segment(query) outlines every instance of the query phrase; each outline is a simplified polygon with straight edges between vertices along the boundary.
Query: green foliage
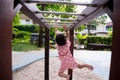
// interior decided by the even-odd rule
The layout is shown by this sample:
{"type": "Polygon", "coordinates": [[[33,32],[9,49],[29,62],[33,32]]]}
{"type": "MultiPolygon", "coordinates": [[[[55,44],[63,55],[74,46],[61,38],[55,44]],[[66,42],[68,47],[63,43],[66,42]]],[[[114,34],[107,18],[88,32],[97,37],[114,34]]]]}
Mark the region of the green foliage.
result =
{"type": "Polygon", "coordinates": [[[103,37],[93,36],[89,36],[88,38],[87,36],[88,43],[92,43],[105,44],[112,44],[112,37],[103,37]]]}
{"type": "Polygon", "coordinates": [[[30,32],[25,31],[21,31],[15,28],[13,28],[13,33],[15,38],[24,38],[25,36],[29,36],[30,38],[30,32]]]}
{"type": "Polygon", "coordinates": [[[112,36],[112,31],[110,31],[108,32],[109,36],[113,37],[112,36]]]}
{"type": "Polygon", "coordinates": [[[81,26],[75,29],[75,31],[79,31],[79,32],[85,29],[86,27],[86,25],[81,25],[81,26]]]}
{"type": "Polygon", "coordinates": [[[29,32],[36,33],[40,30],[39,29],[37,25],[16,25],[13,27],[21,31],[25,31],[29,32]]]}
{"type": "Polygon", "coordinates": [[[12,46],[12,50],[15,51],[28,51],[35,50],[39,50],[39,48],[37,46],[29,44],[23,43],[19,43],[17,44],[13,44],[12,46]]]}
{"type": "MultiPolygon", "coordinates": [[[[70,5],[56,4],[45,4],[44,10],[47,11],[52,11],[65,12],[74,12],[76,7],[74,5],[70,5]]],[[[75,16],[67,15],[57,15],[57,17],[66,18],[70,17],[74,17],[75,16]]],[[[50,17],[54,17],[56,15],[50,14],[49,15],[45,15],[43,16],[50,17]]],[[[37,7],[41,10],[42,10],[42,5],[38,4],[37,3],[37,7]]],[[[70,1],[72,0],[68,0],[66,1],[70,1]]]]}
{"type": "Polygon", "coordinates": [[[92,25],[105,24],[106,20],[107,20],[107,16],[105,15],[103,15],[95,19],[90,21],[89,24],[92,25]]]}
{"type": "Polygon", "coordinates": [[[14,26],[19,25],[20,25],[20,16],[18,12],[13,19],[12,25],[14,26]]]}
{"type": "Polygon", "coordinates": [[[55,35],[55,28],[51,27],[50,30],[50,37],[53,39],[55,35]]]}
{"type": "Polygon", "coordinates": [[[85,35],[77,34],[77,39],[79,40],[79,44],[82,44],[87,43],[85,42],[88,36],[89,35],[85,35]]]}
{"type": "Polygon", "coordinates": [[[15,28],[13,28],[13,34],[14,36],[12,42],[13,44],[22,43],[29,43],[30,41],[30,36],[31,38],[30,32],[22,31],[19,30],[15,28]]]}

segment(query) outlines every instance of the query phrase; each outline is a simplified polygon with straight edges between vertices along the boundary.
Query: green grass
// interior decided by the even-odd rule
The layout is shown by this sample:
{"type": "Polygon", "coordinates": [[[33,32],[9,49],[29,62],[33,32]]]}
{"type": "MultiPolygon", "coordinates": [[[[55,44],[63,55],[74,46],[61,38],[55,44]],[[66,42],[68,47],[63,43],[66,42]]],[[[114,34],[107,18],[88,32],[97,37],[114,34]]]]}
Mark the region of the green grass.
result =
{"type": "Polygon", "coordinates": [[[12,50],[15,51],[28,51],[35,50],[39,50],[41,49],[36,46],[31,44],[19,43],[17,44],[12,45],[12,50]]]}

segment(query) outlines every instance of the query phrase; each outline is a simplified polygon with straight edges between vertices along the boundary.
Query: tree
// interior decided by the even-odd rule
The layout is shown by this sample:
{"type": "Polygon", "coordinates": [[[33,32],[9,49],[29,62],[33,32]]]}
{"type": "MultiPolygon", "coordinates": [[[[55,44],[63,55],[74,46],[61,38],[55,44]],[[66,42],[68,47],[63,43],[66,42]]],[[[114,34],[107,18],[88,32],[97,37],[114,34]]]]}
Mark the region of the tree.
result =
{"type": "Polygon", "coordinates": [[[103,15],[95,19],[90,21],[89,24],[97,25],[100,24],[105,24],[106,20],[107,20],[107,16],[105,15],[103,15]]]}
{"type": "Polygon", "coordinates": [[[12,25],[15,26],[16,25],[20,25],[20,17],[19,13],[17,13],[13,20],[13,21],[12,25]]]}
{"type": "Polygon", "coordinates": [[[79,26],[81,27],[76,28],[75,31],[79,31],[79,32],[86,28],[86,25],[84,24],[82,25],[79,26]]]}
{"type": "MultiPolygon", "coordinates": [[[[43,10],[48,11],[52,11],[65,12],[74,12],[76,7],[74,5],[70,5],[56,4],[46,4],[45,7],[45,9],[43,10]]],[[[56,16],[61,18],[65,18],[74,17],[70,15],[55,15],[51,14],[47,15],[47,14],[43,16],[50,17],[55,17],[56,16]]],[[[39,4],[37,4],[37,6],[41,11],[42,6],[39,4]]],[[[66,1],[70,1],[72,0],[68,0],[66,1]]]]}

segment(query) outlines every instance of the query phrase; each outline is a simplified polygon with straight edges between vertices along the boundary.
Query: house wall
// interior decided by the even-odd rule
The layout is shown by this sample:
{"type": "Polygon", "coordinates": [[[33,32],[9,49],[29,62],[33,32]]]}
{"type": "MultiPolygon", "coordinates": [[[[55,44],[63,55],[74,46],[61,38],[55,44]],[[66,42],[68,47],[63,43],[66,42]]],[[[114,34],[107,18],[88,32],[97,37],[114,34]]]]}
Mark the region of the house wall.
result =
{"type": "Polygon", "coordinates": [[[101,32],[106,31],[106,25],[102,24],[99,24],[96,28],[96,29],[97,32],[101,32]]]}

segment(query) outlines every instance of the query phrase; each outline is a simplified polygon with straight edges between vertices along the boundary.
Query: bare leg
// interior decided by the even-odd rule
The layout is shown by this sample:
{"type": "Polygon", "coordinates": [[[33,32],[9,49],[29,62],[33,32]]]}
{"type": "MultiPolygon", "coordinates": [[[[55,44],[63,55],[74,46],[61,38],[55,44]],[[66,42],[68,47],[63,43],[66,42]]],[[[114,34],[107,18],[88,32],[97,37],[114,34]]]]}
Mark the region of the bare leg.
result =
{"type": "Polygon", "coordinates": [[[93,66],[87,64],[81,65],[79,63],[77,67],[80,69],[85,67],[91,70],[93,70],[93,66]]]}
{"type": "Polygon", "coordinates": [[[70,76],[71,75],[64,74],[63,72],[59,72],[59,74],[57,74],[61,77],[67,78],[65,79],[68,80],[69,80],[70,76]]]}

